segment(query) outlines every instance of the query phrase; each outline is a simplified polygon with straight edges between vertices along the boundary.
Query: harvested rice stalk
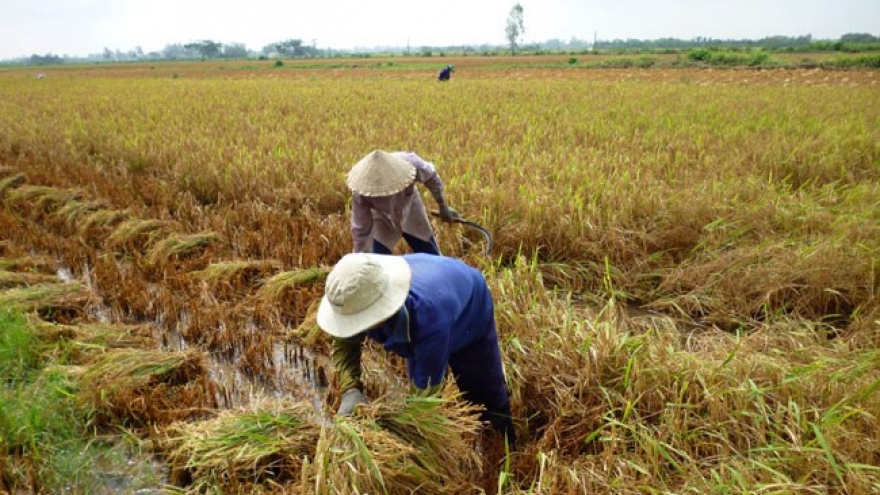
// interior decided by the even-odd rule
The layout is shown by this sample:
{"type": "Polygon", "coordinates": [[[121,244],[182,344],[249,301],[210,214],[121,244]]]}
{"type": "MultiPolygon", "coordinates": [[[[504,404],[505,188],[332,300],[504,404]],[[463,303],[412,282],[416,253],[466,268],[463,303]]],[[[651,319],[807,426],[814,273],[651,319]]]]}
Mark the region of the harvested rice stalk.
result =
{"type": "Polygon", "coordinates": [[[107,205],[98,201],[87,201],[73,200],[66,203],[52,214],[60,219],[68,225],[75,225],[80,217],[103,208],[107,205]]]}
{"type": "Polygon", "coordinates": [[[24,271],[39,272],[45,274],[55,273],[55,260],[49,257],[41,256],[33,257],[5,258],[0,258],[0,270],[19,271],[24,271]]]}
{"type": "Polygon", "coordinates": [[[177,224],[174,222],[161,220],[133,218],[125,221],[118,225],[114,231],[107,239],[107,244],[110,248],[119,249],[130,252],[144,251],[159,238],[172,230],[177,224]]]}
{"type": "Polygon", "coordinates": [[[312,349],[320,349],[329,355],[330,349],[330,339],[327,334],[317,324],[317,315],[320,299],[316,298],[312,302],[307,309],[306,314],[303,320],[296,328],[289,330],[286,336],[287,340],[301,343],[303,345],[312,349]]]}
{"type": "Polygon", "coordinates": [[[321,434],[321,427],[314,419],[313,409],[301,403],[277,402],[264,409],[264,404],[258,404],[247,410],[228,410],[211,419],[196,422],[176,423],[168,428],[168,437],[160,441],[172,470],[172,480],[179,483],[185,478],[191,480],[186,493],[207,493],[212,486],[230,494],[233,488],[252,484],[290,482],[299,479],[303,464],[314,457],[316,445],[321,434]]]}
{"type": "Polygon", "coordinates": [[[0,306],[23,312],[37,311],[43,313],[50,312],[80,312],[92,301],[95,296],[85,285],[78,282],[70,282],[68,283],[42,283],[31,286],[11,289],[0,293],[0,306]]]}
{"type": "Polygon", "coordinates": [[[118,210],[98,209],[84,214],[79,225],[79,232],[84,233],[102,227],[109,227],[117,224],[126,218],[130,213],[126,210],[118,210]]]}
{"type": "Polygon", "coordinates": [[[312,268],[288,271],[277,274],[264,282],[257,295],[259,300],[269,303],[278,302],[283,299],[286,294],[299,287],[313,284],[323,281],[329,271],[326,267],[310,267],[312,268]]]}
{"type": "Polygon", "coordinates": [[[245,288],[250,288],[255,285],[256,281],[270,272],[275,271],[280,267],[280,262],[273,260],[240,260],[212,264],[202,270],[192,272],[193,276],[200,279],[206,283],[208,290],[215,292],[237,292],[245,288]]]}
{"type": "Polygon", "coordinates": [[[61,340],[69,341],[66,357],[68,361],[81,363],[96,355],[105,353],[109,349],[126,348],[143,349],[156,348],[156,343],[153,326],[147,324],[135,325],[115,324],[95,322],[76,325],[66,325],[47,322],[35,317],[29,316],[29,323],[35,330],[40,339],[47,342],[55,342],[61,340]]]}
{"type": "Polygon", "coordinates": [[[130,349],[115,349],[104,354],[83,373],[80,399],[95,409],[95,423],[99,425],[121,423],[127,426],[145,426],[153,424],[168,424],[174,421],[191,419],[203,416],[216,406],[214,390],[208,376],[203,354],[199,351],[171,352],[130,349]]]}
{"type": "Polygon", "coordinates": [[[189,234],[172,234],[155,244],[150,250],[147,260],[149,264],[155,266],[168,261],[175,257],[184,257],[192,254],[208,246],[216,244],[222,241],[223,237],[216,233],[208,232],[209,233],[189,234]]]}
{"type": "Polygon", "coordinates": [[[473,446],[480,426],[476,408],[454,398],[410,398],[401,403],[374,402],[363,411],[363,416],[353,420],[339,418],[326,428],[316,448],[316,459],[305,470],[303,478],[310,486],[307,492],[318,494],[360,493],[410,494],[415,493],[450,494],[479,493],[476,483],[482,471],[481,459],[473,446]]]}
{"type": "Polygon", "coordinates": [[[267,326],[284,325],[299,325],[311,304],[319,297],[323,289],[321,284],[330,270],[325,267],[312,267],[312,268],[282,272],[265,281],[254,297],[255,316],[267,326]]]}
{"type": "Polygon", "coordinates": [[[79,189],[68,189],[37,185],[23,185],[7,193],[9,200],[15,202],[29,202],[33,204],[32,211],[45,213],[52,209],[57,208],[69,202],[81,199],[83,194],[79,189]]]}
{"type": "Polygon", "coordinates": [[[42,283],[58,282],[58,278],[53,275],[29,272],[13,272],[0,269],[0,289],[6,289],[16,287],[23,287],[30,286],[42,283]]]}
{"type": "Polygon", "coordinates": [[[8,191],[16,188],[20,186],[26,182],[26,178],[24,174],[19,173],[2,178],[4,179],[0,180],[0,197],[5,196],[8,191]]]}

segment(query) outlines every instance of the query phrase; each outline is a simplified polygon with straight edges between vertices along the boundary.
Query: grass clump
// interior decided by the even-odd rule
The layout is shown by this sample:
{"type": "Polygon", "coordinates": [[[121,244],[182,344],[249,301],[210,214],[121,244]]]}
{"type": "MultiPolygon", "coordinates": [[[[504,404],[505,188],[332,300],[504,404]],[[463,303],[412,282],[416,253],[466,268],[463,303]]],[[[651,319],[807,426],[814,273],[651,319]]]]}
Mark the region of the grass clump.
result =
{"type": "Polygon", "coordinates": [[[19,312],[0,311],[0,422],[0,493],[62,493],[78,494],[98,493],[108,488],[103,473],[125,472],[125,485],[135,489],[160,484],[146,463],[129,464],[131,458],[128,446],[93,437],[88,429],[92,411],[76,401],[77,384],[64,359],[54,359],[64,354],[55,352],[52,343],[43,341],[27,318],[19,312]]]}

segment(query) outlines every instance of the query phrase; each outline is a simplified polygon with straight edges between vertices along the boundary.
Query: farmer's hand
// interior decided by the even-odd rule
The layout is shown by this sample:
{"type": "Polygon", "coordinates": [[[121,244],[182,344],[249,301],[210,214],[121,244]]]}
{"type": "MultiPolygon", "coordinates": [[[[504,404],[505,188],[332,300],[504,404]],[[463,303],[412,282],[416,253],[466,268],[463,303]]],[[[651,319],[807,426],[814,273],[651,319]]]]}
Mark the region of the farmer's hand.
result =
{"type": "Polygon", "coordinates": [[[354,413],[357,406],[368,404],[369,402],[365,395],[357,388],[351,388],[342,394],[341,401],[337,414],[343,416],[350,416],[354,413]]]}
{"type": "Polygon", "coordinates": [[[462,219],[458,212],[447,205],[443,204],[439,209],[439,215],[442,221],[447,222],[453,222],[462,219]]]}

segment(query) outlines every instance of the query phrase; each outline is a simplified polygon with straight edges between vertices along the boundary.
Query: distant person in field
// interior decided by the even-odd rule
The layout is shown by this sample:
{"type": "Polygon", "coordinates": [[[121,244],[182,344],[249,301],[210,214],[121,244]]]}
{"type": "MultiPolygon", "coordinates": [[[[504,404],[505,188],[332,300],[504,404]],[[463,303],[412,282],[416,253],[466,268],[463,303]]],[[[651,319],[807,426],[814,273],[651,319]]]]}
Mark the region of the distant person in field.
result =
{"type": "Polygon", "coordinates": [[[444,194],[444,184],[432,163],[424,160],[414,152],[374,150],[363,158],[349,171],[346,182],[353,195],[351,210],[351,228],[355,253],[370,252],[380,254],[391,254],[402,236],[414,252],[441,255],[427,212],[415,183],[420,182],[429,190],[437,204],[441,221],[451,222],[460,218],[459,213],[447,204],[444,194]]]}
{"type": "Polygon", "coordinates": [[[424,396],[438,394],[442,389],[449,369],[464,400],[485,407],[480,419],[488,422],[514,446],[515,438],[509,398],[495,323],[493,298],[482,273],[458,259],[421,253],[393,256],[364,253],[353,253],[343,256],[328,275],[317,315],[317,323],[332,339],[332,356],[341,398],[337,414],[347,416],[354,413],[359,405],[368,403],[361,377],[362,344],[367,336],[385,349],[406,359],[411,393],[424,396]]]}
{"type": "Polygon", "coordinates": [[[448,65],[442,69],[439,73],[438,77],[438,81],[449,81],[451,77],[451,73],[455,71],[454,65],[448,65]]]}

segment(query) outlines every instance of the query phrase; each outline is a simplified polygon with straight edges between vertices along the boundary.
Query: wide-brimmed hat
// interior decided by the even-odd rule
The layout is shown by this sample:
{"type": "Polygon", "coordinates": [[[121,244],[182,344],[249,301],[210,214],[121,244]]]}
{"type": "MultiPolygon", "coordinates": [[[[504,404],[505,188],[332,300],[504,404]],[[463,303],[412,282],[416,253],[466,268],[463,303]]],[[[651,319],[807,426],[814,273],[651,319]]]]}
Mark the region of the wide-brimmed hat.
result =
{"type": "Polygon", "coordinates": [[[368,197],[377,197],[393,195],[403,190],[413,182],[416,174],[415,167],[406,160],[399,156],[382,150],[374,150],[363,158],[349,171],[346,182],[349,188],[356,193],[368,197]]]}
{"type": "Polygon", "coordinates": [[[317,324],[326,332],[334,337],[346,338],[354,336],[391,317],[406,301],[411,281],[411,269],[405,259],[401,256],[364,253],[353,253],[343,256],[328,275],[325,285],[325,294],[322,298],[317,312],[317,324]]]}

